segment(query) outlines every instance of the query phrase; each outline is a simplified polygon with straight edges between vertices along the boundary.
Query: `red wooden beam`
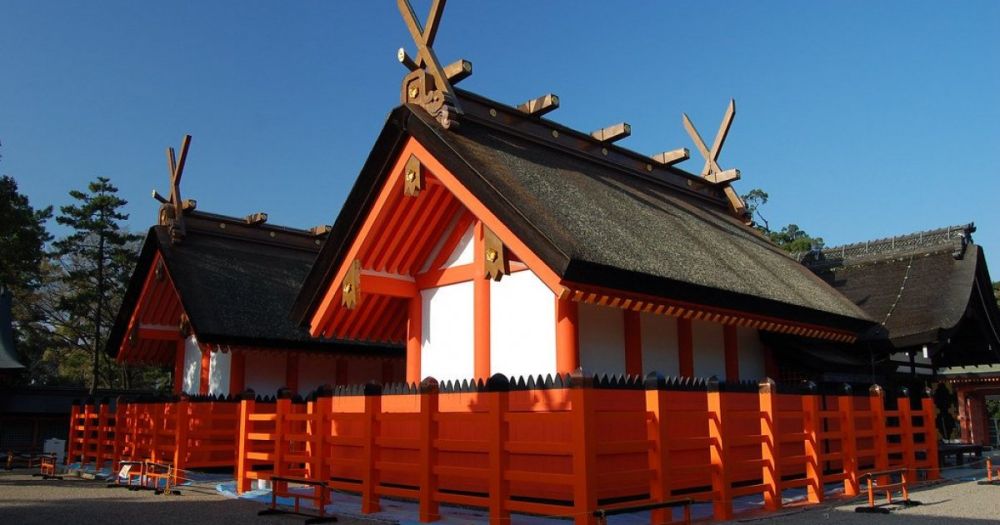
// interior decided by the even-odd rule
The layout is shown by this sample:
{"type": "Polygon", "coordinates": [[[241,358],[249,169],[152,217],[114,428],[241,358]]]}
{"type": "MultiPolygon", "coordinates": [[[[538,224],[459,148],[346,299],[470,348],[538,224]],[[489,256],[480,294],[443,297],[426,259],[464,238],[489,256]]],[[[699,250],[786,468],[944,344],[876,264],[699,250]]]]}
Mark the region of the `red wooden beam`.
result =
{"type": "Polygon", "coordinates": [[[175,341],[183,338],[181,334],[178,326],[144,324],[140,324],[138,331],[138,335],[139,339],[166,341],[175,341]]]}
{"type": "Polygon", "coordinates": [[[362,294],[406,298],[414,297],[418,292],[418,288],[415,281],[380,275],[367,274],[362,270],[360,290],[362,294]]]}

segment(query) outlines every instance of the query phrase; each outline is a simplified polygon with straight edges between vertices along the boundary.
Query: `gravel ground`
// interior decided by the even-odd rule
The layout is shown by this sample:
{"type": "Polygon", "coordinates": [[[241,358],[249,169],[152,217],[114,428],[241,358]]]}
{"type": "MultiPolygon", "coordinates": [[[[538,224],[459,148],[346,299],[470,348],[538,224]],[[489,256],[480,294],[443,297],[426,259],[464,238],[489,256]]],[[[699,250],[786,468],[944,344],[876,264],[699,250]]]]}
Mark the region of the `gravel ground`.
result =
{"type": "MultiPolygon", "coordinates": [[[[29,471],[0,472],[0,524],[56,524],[67,522],[77,525],[96,523],[127,523],[176,525],[210,523],[214,525],[256,523],[262,525],[302,524],[304,518],[292,516],[273,516],[258,518],[256,513],[264,507],[257,503],[223,498],[215,491],[214,483],[184,487],[180,496],[158,496],[146,491],[134,492],[119,488],[108,489],[103,482],[69,478],[62,480],[44,480],[31,476],[29,471]]],[[[941,523],[964,525],[1000,523],[1000,486],[985,486],[968,481],[939,483],[912,491],[912,499],[923,502],[921,506],[899,509],[888,515],[854,513],[854,507],[865,504],[864,498],[847,501],[840,499],[829,504],[792,507],[778,513],[743,516],[731,523],[745,523],[766,522],[780,525],[879,524],[935,525],[941,523]]],[[[371,525],[379,522],[341,517],[339,523],[347,525],[371,525]]]]}
{"type": "Polygon", "coordinates": [[[911,499],[921,502],[920,506],[905,508],[895,508],[891,514],[866,514],[854,512],[855,507],[867,505],[867,499],[838,500],[828,504],[794,507],[777,514],[759,515],[736,520],[730,523],[772,523],[780,525],[793,525],[860,524],[871,525],[886,524],[935,525],[944,523],[962,525],[980,525],[988,523],[1000,523],[1000,486],[980,485],[973,481],[949,482],[928,486],[911,491],[911,499]]]}
{"type": "MultiPolygon", "coordinates": [[[[55,525],[66,523],[74,525],[117,523],[180,525],[209,523],[213,525],[238,524],[282,525],[302,523],[304,518],[286,515],[257,517],[257,512],[265,507],[253,502],[223,498],[217,493],[212,483],[182,487],[182,494],[178,496],[158,496],[148,491],[132,491],[122,488],[106,488],[106,482],[69,478],[62,480],[45,480],[31,476],[29,470],[16,470],[12,472],[0,471],[0,525],[38,524],[55,525]]],[[[347,525],[371,525],[376,522],[340,518],[339,523],[347,525]]]]}

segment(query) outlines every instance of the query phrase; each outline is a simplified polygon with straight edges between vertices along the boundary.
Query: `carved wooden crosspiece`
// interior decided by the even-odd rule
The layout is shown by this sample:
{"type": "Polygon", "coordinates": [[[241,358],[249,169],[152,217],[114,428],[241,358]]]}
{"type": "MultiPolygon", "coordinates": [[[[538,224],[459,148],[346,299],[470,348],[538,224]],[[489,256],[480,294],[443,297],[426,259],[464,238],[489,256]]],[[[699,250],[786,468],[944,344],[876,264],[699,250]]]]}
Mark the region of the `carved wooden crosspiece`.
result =
{"type": "Polygon", "coordinates": [[[191,139],[191,135],[185,135],[183,138],[179,157],[175,157],[175,150],[171,147],[167,147],[167,160],[170,177],[171,189],[169,199],[164,199],[156,190],[152,192],[153,198],[161,202],[158,224],[168,227],[172,242],[176,243],[181,241],[185,235],[184,218],[184,212],[195,209],[197,204],[194,200],[182,200],[180,190],[180,184],[191,139]]]}
{"type": "MultiPolygon", "coordinates": [[[[434,0],[426,21],[426,27],[420,24],[408,0],[397,0],[399,9],[418,50],[415,60],[409,59],[401,48],[399,58],[402,63],[412,70],[403,80],[401,98],[402,103],[419,105],[438,120],[445,129],[458,124],[454,118],[462,113],[447,73],[438,60],[432,48],[446,0],[434,0]]],[[[458,70],[454,72],[453,77],[464,76],[471,72],[471,64],[460,60],[458,70]]]]}
{"type": "Polygon", "coordinates": [[[483,248],[485,253],[483,261],[484,267],[484,273],[486,277],[495,281],[500,281],[503,276],[510,274],[510,268],[509,259],[504,246],[500,238],[488,228],[484,227],[483,230],[484,237],[483,248]]]}
{"type": "Polygon", "coordinates": [[[350,310],[355,309],[361,298],[360,284],[361,286],[361,264],[359,260],[354,260],[348,270],[341,285],[342,296],[341,301],[342,306],[350,310]]]}
{"type": "Polygon", "coordinates": [[[746,207],[742,200],[731,186],[730,182],[740,179],[740,172],[736,169],[722,170],[718,163],[718,159],[735,115],[735,101],[731,99],[710,151],[687,115],[683,113],[683,123],[687,132],[699,151],[705,159],[705,164],[701,173],[702,177],[713,183],[723,185],[723,189],[733,212],[741,218],[746,219],[746,207]]]}

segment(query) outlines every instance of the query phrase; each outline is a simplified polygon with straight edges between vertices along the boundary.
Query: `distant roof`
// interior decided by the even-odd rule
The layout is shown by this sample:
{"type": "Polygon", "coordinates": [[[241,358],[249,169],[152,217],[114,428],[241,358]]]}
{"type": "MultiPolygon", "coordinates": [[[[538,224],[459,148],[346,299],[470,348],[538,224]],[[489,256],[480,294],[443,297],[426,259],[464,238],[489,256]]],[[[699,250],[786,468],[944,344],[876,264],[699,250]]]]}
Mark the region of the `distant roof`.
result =
{"type": "Polygon", "coordinates": [[[14,370],[26,368],[18,360],[13,334],[12,299],[12,295],[9,289],[4,286],[0,285],[0,370],[14,370]]]}
{"type": "Polygon", "coordinates": [[[1000,312],[997,308],[983,251],[972,240],[974,225],[968,224],[796,254],[804,264],[863,309],[886,329],[891,342],[897,348],[927,345],[942,345],[961,336],[963,344],[955,344],[943,363],[970,364],[1000,361],[1000,312]],[[954,354],[959,350],[967,355],[963,357],[954,354]]]}
{"type": "Polygon", "coordinates": [[[298,290],[318,251],[322,236],[309,231],[265,224],[248,224],[245,220],[193,210],[185,215],[186,233],[181,243],[173,244],[166,226],[155,226],[150,229],[142,248],[140,257],[106,347],[112,355],[117,354],[156,254],[160,253],[178,291],[182,305],[200,342],[284,349],[298,348],[331,351],[398,354],[401,350],[394,347],[314,339],[288,319],[288,312],[298,290]]]}
{"type": "Polygon", "coordinates": [[[658,164],[645,156],[459,89],[463,112],[459,126],[445,130],[421,108],[406,105],[396,108],[390,115],[295,305],[294,316],[302,323],[317,306],[318,300],[373,200],[390,164],[409,136],[425,147],[560,277],[568,281],[743,311],[858,332],[872,325],[867,314],[730,213],[721,187],[677,168],[658,164]]]}

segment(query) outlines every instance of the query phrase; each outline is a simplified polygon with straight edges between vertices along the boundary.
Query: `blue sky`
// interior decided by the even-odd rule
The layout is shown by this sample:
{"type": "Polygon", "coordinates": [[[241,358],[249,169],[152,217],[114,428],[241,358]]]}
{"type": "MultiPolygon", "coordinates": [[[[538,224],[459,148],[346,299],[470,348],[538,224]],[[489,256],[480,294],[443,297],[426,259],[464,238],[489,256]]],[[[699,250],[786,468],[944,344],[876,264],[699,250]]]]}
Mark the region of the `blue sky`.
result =
{"type": "MultiPolygon", "coordinates": [[[[737,116],[719,164],[741,169],[740,193],[759,186],[772,195],[765,212],[772,226],[794,222],[833,245],[973,221],[980,227],[975,237],[993,259],[1000,256],[1000,220],[995,210],[1000,188],[1000,2],[797,1],[793,2],[490,2],[451,0],[434,47],[443,63],[464,57],[474,63],[474,74],[460,86],[511,105],[548,92],[558,93],[563,106],[550,118],[587,131],[626,120],[634,135],[619,144],[647,154],[687,146],[697,158],[681,166],[697,172],[702,164],[680,123],[686,111],[706,138],[713,136],[730,96],[737,100],[737,116]]],[[[150,189],[168,190],[164,150],[190,132],[194,137],[182,190],[204,210],[236,215],[265,210],[273,223],[304,227],[333,221],[388,112],[397,104],[403,69],[394,59],[398,46],[416,51],[393,1],[337,2],[188,1],[182,2],[0,1],[0,172],[14,176],[35,205],[66,204],[68,192],[99,176],[111,177],[129,202],[130,228],[142,230],[155,221],[157,205],[149,196],[150,189]]],[[[414,7],[422,18],[430,1],[417,1],[414,7]]]]}

